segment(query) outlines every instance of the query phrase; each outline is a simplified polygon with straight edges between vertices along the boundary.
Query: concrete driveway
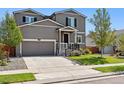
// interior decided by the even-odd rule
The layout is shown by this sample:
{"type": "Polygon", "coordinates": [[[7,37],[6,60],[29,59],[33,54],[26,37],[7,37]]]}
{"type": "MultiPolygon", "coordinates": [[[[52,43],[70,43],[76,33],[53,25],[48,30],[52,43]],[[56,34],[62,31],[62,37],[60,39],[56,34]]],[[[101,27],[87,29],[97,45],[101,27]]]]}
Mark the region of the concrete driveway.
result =
{"type": "Polygon", "coordinates": [[[101,73],[101,72],[91,69],[86,66],[81,66],[78,64],[76,64],[76,63],[69,60],[63,57],[23,57],[24,60],[28,68],[31,72],[35,73],[35,76],[37,80],[42,80],[43,82],[54,81],[68,80],[72,79],[76,79],[80,78],[84,76],[97,74],[101,73]]]}

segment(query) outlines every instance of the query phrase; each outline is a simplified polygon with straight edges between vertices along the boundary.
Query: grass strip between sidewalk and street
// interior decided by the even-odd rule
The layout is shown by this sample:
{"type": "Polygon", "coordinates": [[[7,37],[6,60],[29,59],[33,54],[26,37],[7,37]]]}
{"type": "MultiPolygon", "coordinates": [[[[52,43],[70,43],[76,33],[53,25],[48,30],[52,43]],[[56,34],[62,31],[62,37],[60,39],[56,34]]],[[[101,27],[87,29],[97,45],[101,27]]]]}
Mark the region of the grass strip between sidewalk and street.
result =
{"type": "Polygon", "coordinates": [[[101,67],[92,68],[94,69],[105,73],[110,72],[117,72],[124,71],[124,65],[119,65],[121,66],[113,66],[101,67]]]}
{"type": "Polygon", "coordinates": [[[15,83],[22,82],[31,81],[35,80],[35,78],[33,74],[34,73],[22,73],[20,74],[12,74],[4,75],[0,75],[0,84],[4,84],[15,83]]]}

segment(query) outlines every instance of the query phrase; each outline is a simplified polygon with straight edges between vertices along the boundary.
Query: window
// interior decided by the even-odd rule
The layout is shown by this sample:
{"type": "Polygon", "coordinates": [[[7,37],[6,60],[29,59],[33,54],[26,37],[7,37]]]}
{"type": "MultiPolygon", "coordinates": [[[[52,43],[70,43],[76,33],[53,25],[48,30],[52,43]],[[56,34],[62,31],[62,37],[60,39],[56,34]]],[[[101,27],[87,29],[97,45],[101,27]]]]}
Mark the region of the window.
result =
{"type": "Polygon", "coordinates": [[[73,17],[66,17],[66,26],[76,27],[77,25],[77,19],[73,17]]]}
{"type": "Polygon", "coordinates": [[[77,35],[77,43],[82,43],[82,35],[77,35]]]}
{"type": "Polygon", "coordinates": [[[31,23],[37,21],[37,18],[36,17],[28,16],[23,16],[23,22],[26,23],[31,23]]]}

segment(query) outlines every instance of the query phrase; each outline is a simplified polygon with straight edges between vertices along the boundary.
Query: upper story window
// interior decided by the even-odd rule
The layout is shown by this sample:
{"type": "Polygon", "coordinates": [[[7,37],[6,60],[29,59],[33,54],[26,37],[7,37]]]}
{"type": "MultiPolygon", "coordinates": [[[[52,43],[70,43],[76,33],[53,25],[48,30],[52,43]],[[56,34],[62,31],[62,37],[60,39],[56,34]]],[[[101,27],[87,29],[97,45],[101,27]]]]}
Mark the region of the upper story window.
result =
{"type": "Polygon", "coordinates": [[[26,23],[31,23],[37,21],[37,18],[32,16],[23,16],[23,22],[26,23]]]}
{"type": "Polygon", "coordinates": [[[77,19],[73,17],[66,17],[66,26],[77,27],[77,19]]]}
{"type": "Polygon", "coordinates": [[[77,35],[77,43],[81,44],[82,42],[83,44],[82,39],[82,35],[77,35]]]}

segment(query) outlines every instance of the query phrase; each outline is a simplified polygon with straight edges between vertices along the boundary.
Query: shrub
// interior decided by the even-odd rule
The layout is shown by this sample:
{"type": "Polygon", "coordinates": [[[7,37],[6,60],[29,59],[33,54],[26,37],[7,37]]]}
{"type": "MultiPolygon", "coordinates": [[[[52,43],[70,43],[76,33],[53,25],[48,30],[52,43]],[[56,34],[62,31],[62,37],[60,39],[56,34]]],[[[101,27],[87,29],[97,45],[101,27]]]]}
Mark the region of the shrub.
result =
{"type": "Polygon", "coordinates": [[[86,48],[85,50],[85,54],[92,54],[92,50],[91,52],[90,49],[86,48]]]}
{"type": "Polygon", "coordinates": [[[5,52],[4,47],[5,45],[0,43],[0,60],[2,60],[6,58],[6,50],[5,52]]]}
{"type": "Polygon", "coordinates": [[[85,49],[84,48],[80,48],[80,51],[82,55],[85,55],[85,49]]]}
{"type": "Polygon", "coordinates": [[[120,56],[124,56],[124,52],[122,51],[117,51],[115,55],[118,57],[120,56]]]}
{"type": "Polygon", "coordinates": [[[124,56],[124,52],[122,52],[121,51],[120,56],[124,56]]]}
{"type": "Polygon", "coordinates": [[[68,49],[67,48],[65,55],[67,56],[71,56],[71,54],[72,50],[68,49]]]}
{"type": "Polygon", "coordinates": [[[0,61],[0,66],[6,66],[7,65],[7,61],[1,60],[0,61]]]}
{"type": "Polygon", "coordinates": [[[81,52],[77,50],[73,50],[70,55],[73,56],[80,56],[81,54],[81,52]]]}

